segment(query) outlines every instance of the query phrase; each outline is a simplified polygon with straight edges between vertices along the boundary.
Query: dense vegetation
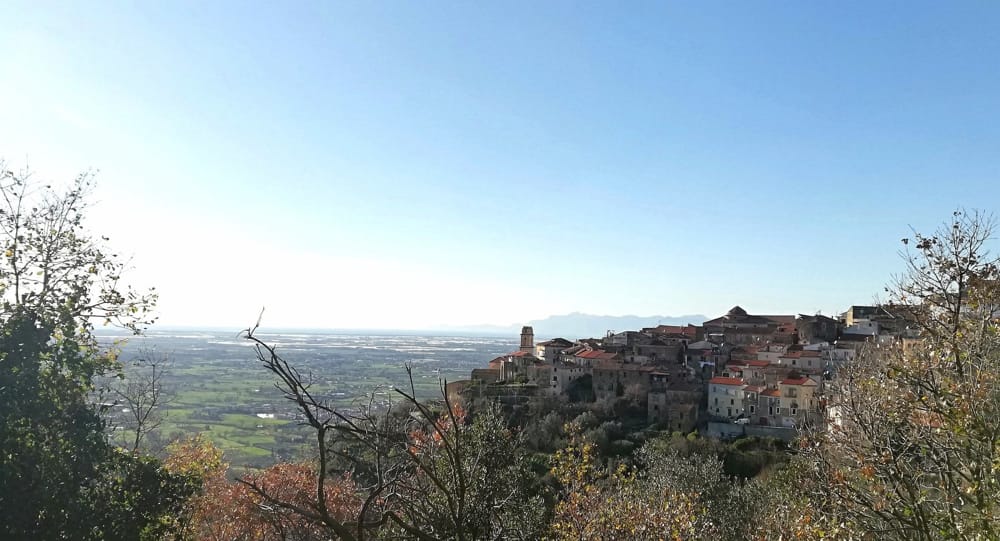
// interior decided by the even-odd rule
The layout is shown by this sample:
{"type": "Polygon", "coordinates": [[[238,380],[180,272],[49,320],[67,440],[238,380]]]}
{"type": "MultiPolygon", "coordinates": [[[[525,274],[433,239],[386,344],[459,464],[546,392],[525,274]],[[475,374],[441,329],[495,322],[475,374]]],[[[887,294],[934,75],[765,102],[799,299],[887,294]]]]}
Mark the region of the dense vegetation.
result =
{"type": "Polygon", "coordinates": [[[82,222],[89,178],[81,175],[63,195],[28,183],[25,175],[12,173],[0,164],[0,248],[3,252],[0,265],[0,526],[4,539],[125,539],[158,538],[170,530],[172,518],[198,486],[198,478],[171,473],[156,460],[108,444],[99,410],[90,399],[96,377],[118,371],[115,350],[99,347],[92,333],[94,320],[113,322],[137,332],[148,320],[148,312],[156,297],[119,286],[123,263],[84,230],[82,222]]]}
{"type": "Polygon", "coordinates": [[[174,442],[158,457],[144,450],[162,398],[155,378],[114,387],[122,368],[116,348],[101,347],[93,336],[93,322],[110,322],[139,333],[147,322],[156,297],[120,286],[122,263],[82,227],[89,178],[83,176],[64,193],[30,185],[26,176],[0,168],[0,250],[0,537],[7,539],[541,539],[994,539],[1000,537],[1000,348],[997,323],[1000,271],[985,247],[993,229],[989,218],[958,212],[942,231],[908,240],[907,271],[888,289],[894,303],[920,307],[916,339],[874,344],[838,374],[829,403],[835,422],[806,433],[792,445],[752,438],[725,443],[647,426],[644,412],[627,397],[596,404],[584,381],[566,399],[538,398],[516,406],[461,400],[442,390],[439,401],[418,399],[415,385],[394,390],[391,404],[382,404],[385,394],[358,408],[343,409],[329,400],[252,328],[244,333],[261,368],[281,392],[273,397],[293,404],[309,433],[307,459],[234,476],[219,449],[200,435],[174,442]],[[137,409],[127,437],[109,441],[101,405],[111,391],[137,409]]]}

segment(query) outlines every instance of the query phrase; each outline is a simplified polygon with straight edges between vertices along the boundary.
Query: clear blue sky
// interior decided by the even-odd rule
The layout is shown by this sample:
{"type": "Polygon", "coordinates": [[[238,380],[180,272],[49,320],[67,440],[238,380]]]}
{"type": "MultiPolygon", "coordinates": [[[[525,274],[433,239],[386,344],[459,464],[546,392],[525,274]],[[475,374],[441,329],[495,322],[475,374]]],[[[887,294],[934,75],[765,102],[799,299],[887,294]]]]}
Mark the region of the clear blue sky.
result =
{"type": "Polygon", "coordinates": [[[265,323],[275,326],[423,328],[456,323],[513,323],[574,310],[602,314],[720,314],[736,303],[756,313],[830,312],[869,301],[901,266],[896,251],[909,227],[932,229],[959,205],[995,211],[1000,193],[1000,4],[993,2],[494,2],[66,2],[29,1],[0,5],[0,154],[13,166],[29,163],[43,179],[65,179],[81,169],[100,169],[92,225],[134,259],[133,281],[160,288],[163,323],[245,325],[266,304],[265,323]]]}

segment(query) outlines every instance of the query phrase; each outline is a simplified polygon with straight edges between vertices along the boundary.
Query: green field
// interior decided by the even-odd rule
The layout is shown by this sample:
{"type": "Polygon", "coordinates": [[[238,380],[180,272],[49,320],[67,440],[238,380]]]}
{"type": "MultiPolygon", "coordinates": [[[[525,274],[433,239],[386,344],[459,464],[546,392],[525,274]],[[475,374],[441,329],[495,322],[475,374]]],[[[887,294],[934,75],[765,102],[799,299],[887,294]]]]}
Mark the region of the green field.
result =
{"type": "MultiPolygon", "coordinates": [[[[168,358],[169,369],[162,383],[169,399],[161,410],[162,422],[157,432],[149,438],[148,447],[161,451],[170,441],[195,434],[205,434],[224,451],[226,460],[236,468],[262,468],[279,461],[296,460],[310,455],[312,441],[309,429],[301,425],[294,406],[273,385],[275,378],[256,361],[252,349],[232,336],[206,334],[202,336],[154,336],[156,349],[168,358]]],[[[457,347],[434,349],[442,343],[446,346],[463,345],[462,341],[446,342],[436,338],[404,337],[391,340],[392,347],[383,347],[379,338],[303,335],[290,339],[310,342],[305,345],[285,349],[283,354],[306,377],[312,377],[311,393],[337,408],[349,410],[366,401],[370,393],[379,390],[377,405],[384,406],[393,386],[410,389],[404,365],[408,363],[413,367],[413,385],[420,398],[439,398],[441,380],[467,379],[471,368],[483,366],[489,359],[511,347],[504,341],[474,348],[457,347]],[[415,352],[405,350],[420,339],[431,343],[412,348],[415,352]],[[337,341],[366,344],[361,348],[349,345],[340,346],[337,341]]],[[[126,417],[119,407],[112,415],[126,417]]],[[[122,357],[127,361],[130,352],[127,348],[122,357]]]]}

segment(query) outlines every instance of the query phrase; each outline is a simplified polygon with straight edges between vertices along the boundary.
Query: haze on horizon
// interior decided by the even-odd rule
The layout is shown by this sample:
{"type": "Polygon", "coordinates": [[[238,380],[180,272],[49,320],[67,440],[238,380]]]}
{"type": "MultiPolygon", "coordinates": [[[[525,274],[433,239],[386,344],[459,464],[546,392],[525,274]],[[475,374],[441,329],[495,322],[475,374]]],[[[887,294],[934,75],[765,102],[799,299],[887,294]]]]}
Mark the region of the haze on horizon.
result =
{"type": "Polygon", "coordinates": [[[993,211],[1000,196],[1000,73],[993,67],[1000,51],[1000,5],[989,3],[627,3],[416,3],[230,2],[100,3],[12,1],[2,7],[5,29],[0,38],[0,157],[17,169],[29,163],[39,181],[67,181],[81,170],[99,170],[91,228],[134,259],[130,282],[159,289],[161,325],[246,327],[266,305],[266,327],[429,329],[443,325],[515,324],[556,314],[720,315],[737,303],[753,313],[837,313],[850,305],[870,302],[901,266],[896,250],[911,228],[930,231],[960,206],[993,211]]]}

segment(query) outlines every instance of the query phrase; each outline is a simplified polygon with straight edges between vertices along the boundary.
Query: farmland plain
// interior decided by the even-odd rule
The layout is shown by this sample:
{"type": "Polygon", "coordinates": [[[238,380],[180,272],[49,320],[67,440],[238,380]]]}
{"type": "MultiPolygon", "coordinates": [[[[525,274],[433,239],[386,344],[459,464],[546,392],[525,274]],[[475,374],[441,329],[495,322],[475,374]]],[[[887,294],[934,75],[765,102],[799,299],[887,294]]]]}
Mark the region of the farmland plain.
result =
{"type": "MultiPolygon", "coordinates": [[[[162,381],[167,402],[161,410],[162,424],[147,444],[154,451],[161,450],[171,440],[201,432],[223,449],[227,461],[235,467],[262,468],[280,460],[295,460],[307,452],[308,431],[297,422],[294,408],[273,385],[275,379],[258,362],[252,345],[237,332],[152,330],[141,337],[131,337],[123,344],[121,357],[126,367],[126,378],[142,375],[129,362],[141,356],[165,358],[167,369],[162,381]]],[[[406,388],[409,384],[404,365],[411,365],[416,394],[424,399],[440,396],[440,382],[467,379],[472,368],[484,367],[489,360],[516,347],[516,340],[504,337],[440,336],[389,334],[354,334],[326,332],[258,333],[262,340],[277,347],[277,352],[313,381],[313,392],[339,408],[352,408],[374,391],[384,406],[393,386],[406,388]]],[[[110,409],[110,426],[124,426],[128,413],[120,403],[110,409]]],[[[107,343],[125,336],[105,331],[100,338],[107,343]]]]}

